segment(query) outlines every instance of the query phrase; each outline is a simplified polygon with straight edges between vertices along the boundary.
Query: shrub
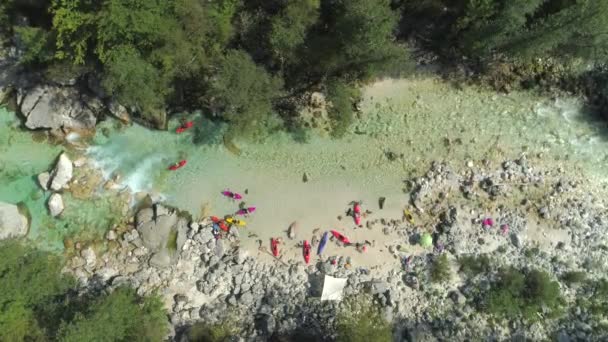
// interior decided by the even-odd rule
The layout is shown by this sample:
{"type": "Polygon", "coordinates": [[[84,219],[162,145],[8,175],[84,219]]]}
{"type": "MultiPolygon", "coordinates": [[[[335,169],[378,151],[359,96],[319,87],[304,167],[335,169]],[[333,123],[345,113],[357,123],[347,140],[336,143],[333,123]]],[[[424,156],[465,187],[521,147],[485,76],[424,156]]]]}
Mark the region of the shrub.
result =
{"type": "Polygon", "coordinates": [[[338,80],[334,80],[328,83],[327,90],[328,99],[331,101],[332,105],[328,112],[331,121],[332,131],[332,136],[339,138],[345,134],[354,120],[353,109],[354,102],[359,98],[360,94],[359,90],[353,86],[344,83],[338,80]]]}
{"type": "Polygon", "coordinates": [[[392,330],[390,325],[382,316],[377,307],[373,306],[370,300],[359,300],[350,307],[357,307],[360,309],[353,311],[344,310],[337,316],[337,342],[366,342],[370,341],[383,342],[387,342],[392,341],[392,330]]]}
{"type": "Polygon", "coordinates": [[[449,281],[451,278],[451,270],[449,261],[447,258],[447,254],[443,254],[435,260],[431,269],[431,281],[438,283],[443,283],[449,281]]]}
{"type": "Polygon", "coordinates": [[[556,313],[562,301],[558,283],[550,279],[549,274],[534,269],[526,274],[522,271],[512,268],[500,270],[498,278],[493,287],[487,294],[487,299],[488,311],[494,314],[508,318],[513,318],[521,316],[525,319],[533,321],[539,319],[538,313],[540,313],[542,308],[545,308],[552,312],[556,313]]]}
{"type": "Polygon", "coordinates": [[[188,331],[188,335],[189,341],[196,342],[223,342],[236,333],[236,329],[233,323],[228,321],[226,321],[221,323],[212,325],[207,324],[203,322],[199,322],[190,327],[188,331]]]}
{"type": "Polygon", "coordinates": [[[178,232],[175,230],[171,230],[169,233],[168,239],[167,240],[166,247],[169,251],[174,252],[177,250],[177,242],[178,232]]]}
{"type": "Polygon", "coordinates": [[[569,271],[565,273],[564,273],[561,278],[566,284],[573,284],[583,282],[586,278],[586,274],[585,272],[577,271],[569,271]]]}
{"type": "Polygon", "coordinates": [[[470,277],[475,276],[481,273],[489,273],[491,270],[491,262],[490,258],[486,255],[480,255],[478,256],[464,256],[459,259],[460,271],[464,273],[470,277]]]}

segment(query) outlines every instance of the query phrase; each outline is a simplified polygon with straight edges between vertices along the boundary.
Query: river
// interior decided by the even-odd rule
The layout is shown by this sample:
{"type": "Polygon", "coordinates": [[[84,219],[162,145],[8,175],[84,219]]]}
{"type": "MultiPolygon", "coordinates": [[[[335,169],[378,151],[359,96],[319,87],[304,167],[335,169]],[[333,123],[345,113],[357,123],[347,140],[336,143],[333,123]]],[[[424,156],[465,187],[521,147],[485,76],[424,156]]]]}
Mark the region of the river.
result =
{"type": "MultiPolygon", "coordinates": [[[[257,211],[246,219],[251,237],[241,236],[243,243],[253,248],[257,239],[264,239],[281,234],[291,222],[298,221],[303,234],[318,228],[335,228],[350,232],[356,238],[365,238],[365,230],[354,230],[351,220],[340,219],[352,200],[362,200],[365,208],[376,211],[378,197],[387,197],[383,217],[399,218],[409,198],[404,194],[403,179],[423,173],[432,161],[444,161],[459,168],[470,162],[478,165],[485,158],[492,164],[525,153],[547,167],[562,168],[571,176],[591,179],[599,190],[606,186],[608,147],[606,122],[601,121],[576,98],[549,98],[528,92],[513,92],[507,95],[471,86],[458,89],[436,78],[421,77],[404,80],[384,80],[364,88],[359,119],[342,140],[312,134],[306,142],[296,141],[289,134],[278,133],[259,145],[236,140],[242,152],[239,157],[231,153],[220,143],[224,126],[191,114],[195,121],[193,129],[182,134],[174,134],[178,121],[171,121],[169,132],[152,131],[137,125],[122,128],[114,119],[101,123],[96,136],[84,153],[108,177],[119,175],[120,186],[129,188],[133,193],[144,192],[175,206],[188,210],[196,217],[210,214],[220,216],[236,211],[236,203],[220,195],[221,190],[228,189],[245,194],[246,206],[256,206],[257,211]],[[175,172],[167,171],[167,165],[186,158],[188,165],[175,172]],[[308,182],[302,181],[304,171],[308,176],[308,182]]],[[[48,217],[45,206],[47,196],[36,186],[35,175],[49,169],[58,154],[64,147],[32,139],[32,133],[21,130],[14,114],[0,109],[0,200],[27,205],[32,215],[31,239],[48,247],[60,249],[65,238],[75,234],[86,236],[86,232],[100,235],[113,224],[117,215],[111,198],[104,197],[103,190],[92,200],[80,200],[67,196],[64,215],[59,221],[48,217]]]]}

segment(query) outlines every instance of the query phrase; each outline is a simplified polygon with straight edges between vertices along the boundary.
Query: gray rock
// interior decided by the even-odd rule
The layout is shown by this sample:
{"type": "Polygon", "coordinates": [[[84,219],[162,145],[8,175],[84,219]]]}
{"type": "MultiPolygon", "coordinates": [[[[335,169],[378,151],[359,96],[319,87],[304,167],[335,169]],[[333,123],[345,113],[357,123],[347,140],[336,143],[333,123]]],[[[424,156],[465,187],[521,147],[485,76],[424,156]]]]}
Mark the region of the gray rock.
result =
{"type": "Polygon", "coordinates": [[[44,191],[48,191],[49,187],[50,179],[51,177],[49,172],[43,172],[37,176],[37,179],[39,184],[44,191]]]}
{"type": "Polygon", "coordinates": [[[113,230],[109,230],[106,234],[106,239],[110,241],[116,240],[117,239],[117,235],[115,231],[113,230]]]}
{"type": "Polygon", "coordinates": [[[250,306],[256,300],[251,292],[245,292],[243,293],[242,293],[239,299],[240,303],[246,306],[250,306]]]}
{"type": "Polygon", "coordinates": [[[73,166],[72,162],[64,152],[59,157],[58,161],[51,175],[50,189],[56,191],[63,189],[73,177],[73,166]]]}
{"type": "Polygon", "coordinates": [[[50,197],[47,204],[51,216],[55,217],[61,214],[64,210],[65,209],[63,200],[61,195],[57,193],[53,193],[50,197]]]}
{"type": "Polygon", "coordinates": [[[171,258],[167,251],[164,249],[160,251],[159,251],[152,256],[149,261],[149,265],[153,267],[155,267],[161,269],[168,267],[171,263],[171,258]]]}
{"type": "Polygon", "coordinates": [[[110,100],[107,107],[111,115],[112,115],[120,120],[125,123],[129,123],[131,120],[128,110],[123,106],[116,101],[114,100],[110,100]]]}
{"type": "Polygon", "coordinates": [[[92,247],[89,246],[81,251],[80,254],[83,259],[84,257],[85,263],[85,267],[88,271],[94,268],[96,264],[96,260],[97,261],[95,252],[92,247]]]}
{"type": "Polygon", "coordinates": [[[564,331],[560,331],[557,335],[556,339],[557,341],[558,342],[570,342],[571,340],[570,336],[565,332],[564,331]]]}
{"type": "Polygon", "coordinates": [[[145,247],[152,251],[157,251],[165,248],[167,242],[171,231],[174,229],[178,221],[178,217],[176,213],[170,212],[161,205],[156,205],[155,210],[157,214],[155,216],[153,211],[151,216],[150,213],[151,209],[149,208],[141,210],[137,215],[137,229],[145,247]],[[162,216],[158,214],[162,212],[162,216]]]}
{"type": "Polygon", "coordinates": [[[370,286],[371,294],[374,295],[384,293],[389,289],[389,287],[388,283],[381,281],[374,281],[376,282],[372,282],[368,285],[370,286]]]}
{"type": "Polygon", "coordinates": [[[21,237],[26,235],[28,231],[29,223],[27,217],[21,214],[17,205],[9,204],[11,203],[0,202],[0,240],[10,238],[14,238],[21,237]]]}
{"type": "Polygon", "coordinates": [[[512,233],[510,237],[511,242],[515,247],[520,248],[522,247],[523,243],[522,239],[518,234],[514,233],[512,233]]]}
{"type": "Polygon", "coordinates": [[[27,91],[22,100],[20,107],[20,111],[26,118],[26,127],[30,129],[37,129],[41,128],[54,129],[68,128],[83,129],[94,129],[96,122],[96,117],[94,113],[81,98],[77,89],[69,87],[38,86],[27,91]]]}
{"type": "Polygon", "coordinates": [[[466,298],[460,291],[454,290],[456,291],[452,291],[449,293],[449,297],[454,301],[454,303],[460,306],[464,305],[466,302],[466,298]]]}

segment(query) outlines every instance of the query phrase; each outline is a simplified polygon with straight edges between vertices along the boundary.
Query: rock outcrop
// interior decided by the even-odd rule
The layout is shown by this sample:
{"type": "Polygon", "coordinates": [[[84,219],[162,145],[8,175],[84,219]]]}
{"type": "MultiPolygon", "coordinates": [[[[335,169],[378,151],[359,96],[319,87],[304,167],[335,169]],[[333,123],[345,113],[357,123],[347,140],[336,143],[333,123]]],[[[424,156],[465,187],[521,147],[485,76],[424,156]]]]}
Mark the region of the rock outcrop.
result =
{"type": "Polygon", "coordinates": [[[11,238],[21,237],[26,235],[28,231],[28,218],[21,214],[17,205],[12,204],[3,202],[0,202],[0,240],[4,239],[11,238]]]}
{"type": "Polygon", "coordinates": [[[150,260],[150,265],[159,268],[167,267],[173,260],[172,256],[173,248],[180,250],[183,244],[185,235],[188,230],[188,222],[185,218],[180,218],[175,210],[157,204],[152,208],[146,208],[139,211],[136,217],[137,231],[141,237],[141,240],[146,249],[154,253],[150,260]],[[175,244],[172,248],[171,244],[175,244]],[[169,240],[176,239],[173,241],[169,240]]]}
{"type": "Polygon", "coordinates": [[[43,86],[37,86],[29,90],[24,93],[20,102],[20,111],[26,119],[25,126],[30,129],[59,129],[63,128],[74,129],[94,129],[97,120],[95,112],[83,98],[75,87],[57,87],[45,85],[43,86]]]}
{"type": "Polygon", "coordinates": [[[73,166],[72,162],[66,154],[62,153],[59,157],[58,161],[51,175],[50,190],[58,191],[66,187],[67,183],[72,179],[73,173],[73,166]]]}

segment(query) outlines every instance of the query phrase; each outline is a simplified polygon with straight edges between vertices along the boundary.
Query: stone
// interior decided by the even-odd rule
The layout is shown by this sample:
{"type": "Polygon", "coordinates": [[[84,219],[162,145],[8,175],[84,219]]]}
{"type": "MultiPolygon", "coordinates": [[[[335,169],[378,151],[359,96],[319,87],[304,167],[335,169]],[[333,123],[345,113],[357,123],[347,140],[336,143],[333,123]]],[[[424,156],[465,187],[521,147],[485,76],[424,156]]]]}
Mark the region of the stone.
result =
{"type": "Polygon", "coordinates": [[[16,238],[24,236],[28,233],[29,223],[28,218],[21,213],[18,206],[10,203],[0,202],[0,240],[10,238],[16,238]]]}
{"type": "Polygon", "coordinates": [[[150,259],[149,261],[149,265],[160,269],[168,267],[171,263],[171,258],[167,251],[165,250],[161,250],[153,255],[150,259]]]}
{"type": "Polygon", "coordinates": [[[465,304],[466,302],[466,298],[460,291],[454,290],[449,293],[449,297],[453,300],[455,304],[457,304],[461,306],[465,304]]]}
{"type": "Polygon", "coordinates": [[[37,179],[40,186],[44,191],[48,191],[49,187],[50,179],[51,177],[49,172],[43,172],[37,176],[37,179]]]}
{"type": "Polygon", "coordinates": [[[117,235],[115,231],[113,230],[109,230],[106,234],[106,239],[110,241],[113,241],[117,239],[117,235]]]}
{"type": "Polygon", "coordinates": [[[242,293],[239,299],[239,301],[242,305],[249,306],[256,300],[251,292],[244,292],[246,293],[242,293]]]}
{"type": "Polygon", "coordinates": [[[50,197],[47,204],[51,217],[55,217],[61,214],[64,210],[65,209],[63,200],[61,195],[57,193],[53,193],[50,197]]]}
{"type": "Polygon", "coordinates": [[[276,326],[276,321],[273,315],[262,314],[256,321],[256,326],[259,331],[265,336],[270,336],[274,333],[276,326]]]}
{"type": "Polygon", "coordinates": [[[107,107],[111,115],[117,118],[124,123],[129,123],[131,120],[129,113],[126,107],[125,107],[114,100],[110,100],[107,107]]]}
{"type": "Polygon", "coordinates": [[[50,190],[58,191],[64,188],[72,178],[73,174],[73,166],[72,162],[64,152],[59,157],[58,161],[51,175],[50,190]]]}
{"type": "Polygon", "coordinates": [[[25,126],[30,129],[53,129],[57,130],[62,129],[94,129],[97,121],[94,111],[90,109],[87,103],[82,100],[78,90],[73,87],[57,87],[45,85],[41,85],[27,90],[20,104],[20,111],[26,119],[25,126]]]}
{"type": "Polygon", "coordinates": [[[80,254],[83,259],[84,257],[85,263],[85,268],[89,270],[94,268],[96,264],[97,259],[96,258],[96,254],[92,247],[90,246],[81,251],[80,254]]]}
{"type": "Polygon", "coordinates": [[[156,205],[156,215],[154,215],[154,211],[150,208],[143,209],[138,212],[136,220],[137,222],[137,229],[141,238],[142,238],[144,246],[153,252],[164,248],[169,237],[171,230],[176,226],[178,219],[177,215],[174,213],[170,213],[167,209],[160,205],[156,205]]]}
{"type": "Polygon", "coordinates": [[[520,248],[521,248],[523,244],[522,239],[518,234],[513,233],[510,237],[511,242],[515,247],[520,248]]]}
{"type": "Polygon", "coordinates": [[[243,264],[249,255],[248,251],[247,251],[243,249],[239,249],[236,254],[234,259],[237,264],[243,264]]]}
{"type": "Polygon", "coordinates": [[[538,212],[541,217],[545,219],[549,218],[549,210],[546,206],[542,206],[544,207],[539,208],[538,212]]]}

